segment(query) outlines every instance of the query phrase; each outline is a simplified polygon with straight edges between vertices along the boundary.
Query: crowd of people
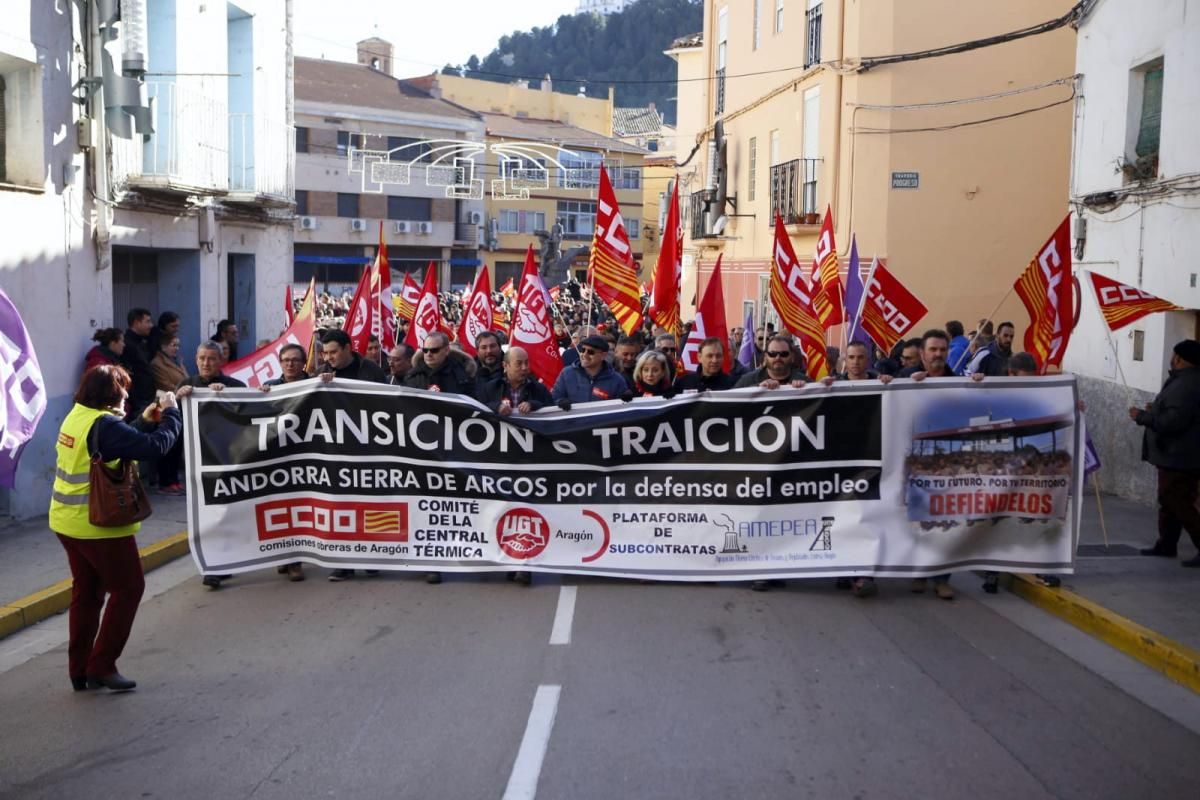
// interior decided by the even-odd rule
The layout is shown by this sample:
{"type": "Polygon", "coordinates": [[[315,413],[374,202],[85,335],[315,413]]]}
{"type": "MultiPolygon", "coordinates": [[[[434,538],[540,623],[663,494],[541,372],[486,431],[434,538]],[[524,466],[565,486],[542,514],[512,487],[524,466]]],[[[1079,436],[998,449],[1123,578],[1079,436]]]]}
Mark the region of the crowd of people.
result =
{"type": "Polygon", "coordinates": [[[1071,472],[1071,458],[1069,453],[1059,450],[1043,452],[1033,445],[1025,445],[1018,448],[1003,450],[961,450],[911,455],[905,460],[909,473],[952,476],[959,475],[1008,475],[1031,476],[1066,475],[1071,472]]]}

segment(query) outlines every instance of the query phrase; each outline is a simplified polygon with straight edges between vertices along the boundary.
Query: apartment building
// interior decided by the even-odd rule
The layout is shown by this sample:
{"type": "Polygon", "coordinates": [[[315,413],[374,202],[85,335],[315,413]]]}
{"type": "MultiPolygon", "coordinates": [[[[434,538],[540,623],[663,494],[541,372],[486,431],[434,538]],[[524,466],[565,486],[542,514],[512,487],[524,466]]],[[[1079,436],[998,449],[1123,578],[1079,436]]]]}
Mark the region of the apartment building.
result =
{"type": "Polygon", "coordinates": [[[284,317],[279,299],[291,265],[291,151],[287,4],[269,0],[193,3],[180,0],[126,0],[120,23],[111,5],[91,0],[73,3],[20,0],[8,3],[0,20],[0,228],[6,245],[0,259],[0,284],[24,316],[44,374],[49,403],[34,440],[25,448],[13,491],[0,490],[0,512],[21,518],[45,513],[54,471],[54,437],[76,389],[92,334],[98,327],[126,327],[126,311],[135,306],[181,314],[185,358],[223,317],[238,320],[245,343],[278,332],[284,317]],[[114,62],[106,77],[103,62],[105,49],[114,62]]]}
{"type": "MultiPolygon", "coordinates": [[[[844,270],[853,231],[865,260],[876,254],[931,308],[925,324],[941,326],[949,317],[970,322],[988,314],[1005,296],[1014,279],[1065,214],[1072,103],[1074,32],[1066,25],[1050,32],[941,57],[921,58],[907,54],[1018,30],[1066,13],[1070,0],[957,3],[946,0],[883,0],[867,4],[836,0],[705,0],[703,32],[677,40],[667,52],[679,64],[677,157],[682,165],[685,225],[684,301],[692,299],[722,253],[728,315],[739,320],[750,306],[763,313],[776,212],[781,215],[800,257],[813,253],[825,207],[833,208],[837,246],[844,270]],[[717,208],[722,183],[725,202],[717,208]]],[[[1018,300],[1010,295],[996,314],[1025,327],[1018,300]]]]}
{"type": "Polygon", "coordinates": [[[297,174],[294,281],[301,285],[314,276],[321,285],[336,289],[353,286],[378,247],[381,223],[395,280],[412,271],[418,280],[430,261],[439,266],[439,287],[460,288],[470,282],[479,263],[477,254],[483,220],[483,200],[470,192],[470,177],[454,172],[454,159],[470,155],[458,149],[483,140],[483,123],[477,114],[439,99],[410,82],[396,79],[386,69],[391,65],[391,45],[377,38],[359,42],[360,64],[297,57],[295,73],[297,174]],[[372,171],[372,163],[382,164],[386,174],[372,171]]]}
{"type": "Polygon", "coordinates": [[[612,92],[604,99],[553,92],[549,76],[536,89],[523,82],[506,84],[439,74],[419,79],[435,96],[477,113],[484,123],[486,150],[479,161],[487,188],[485,195],[486,226],[481,257],[488,267],[494,286],[519,276],[529,244],[540,255],[544,240],[537,233],[555,235],[554,225],[561,225],[560,249],[567,272],[584,280],[588,260],[583,248],[590,245],[594,229],[600,164],[608,170],[627,228],[635,260],[643,270],[643,243],[657,209],[644,210],[643,187],[644,148],[614,138],[612,92]]]}
{"type": "Polygon", "coordinates": [[[1078,374],[1091,432],[1105,466],[1096,474],[1103,490],[1144,501],[1155,496],[1153,469],[1140,462],[1142,430],[1128,421],[1127,408],[1150,401],[1164,382],[1173,345],[1184,338],[1200,338],[1200,293],[1196,255],[1200,250],[1200,151],[1196,146],[1196,131],[1200,123],[1200,86],[1195,79],[1200,51],[1200,18],[1185,0],[1171,0],[1157,5],[1154,14],[1132,0],[1105,0],[1080,22],[1076,60],[1082,98],[1075,125],[1070,186],[1076,268],[1081,288],[1079,321],[1065,356],[1064,368],[1078,374]],[[1111,333],[1101,315],[1086,270],[1104,275],[1191,310],[1147,316],[1111,333]]]}

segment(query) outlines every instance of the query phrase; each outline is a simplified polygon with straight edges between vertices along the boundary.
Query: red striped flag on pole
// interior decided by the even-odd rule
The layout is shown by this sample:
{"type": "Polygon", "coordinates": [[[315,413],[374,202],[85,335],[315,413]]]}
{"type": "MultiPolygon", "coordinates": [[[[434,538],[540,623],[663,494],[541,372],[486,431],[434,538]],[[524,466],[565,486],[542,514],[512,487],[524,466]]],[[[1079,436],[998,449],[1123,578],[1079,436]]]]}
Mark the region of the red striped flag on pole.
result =
{"type": "Polygon", "coordinates": [[[1091,272],[1090,276],[1100,310],[1110,330],[1115,331],[1152,313],[1185,310],[1181,307],[1136,288],[1091,272]]]}
{"type": "Polygon", "coordinates": [[[1024,349],[1035,357],[1040,372],[1044,374],[1048,365],[1060,366],[1067,346],[1074,321],[1072,295],[1073,288],[1070,237],[1070,217],[1068,214],[1013,285],[1030,316],[1030,324],[1024,336],[1024,349]]]}
{"type": "Polygon", "coordinates": [[[381,353],[388,354],[396,344],[396,328],[391,289],[392,276],[388,260],[386,242],[384,238],[383,225],[381,220],[379,231],[379,246],[374,266],[373,286],[377,300],[377,311],[372,321],[372,333],[380,339],[381,353]]]}
{"type": "Polygon", "coordinates": [[[681,283],[682,232],[680,227],[679,190],[678,176],[675,181],[661,239],[661,245],[650,289],[651,297],[650,312],[653,322],[677,337],[681,331],[680,293],[681,283]]]}
{"type": "Polygon", "coordinates": [[[777,213],[775,224],[775,235],[770,282],[771,301],[777,312],[784,327],[793,335],[799,338],[806,361],[806,372],[812,379],[819,380],[829,374],[829,367],[825,349],[824,332],[814,312],[810,290],[781,218],[777,213]]]}
{"type": "Polygon", "coordinates": [[[813,309],[823,329],[828,330],[844,321],[844,293],[840,277],[840,267],[838,259],[831,211],[828,207],[818,239],[815,254],[818,267],[813,289],[813,309]]]}
{"type": "Polygon", "coordinates": [[[416,305],[420,297],[420,288],[412,278],[410,274],[406,272],[400,295],[392,300],[399,317],[411,323],[415,315],[416,305]]]}
{"type": "Polygon", "coordinates": [[[625,334],[629,335],[641,326],[643,317],[636,268],[624,223],[606,168],[602,164],[600,168],[600,182],[596,220],[589,262],[589,280],[615,317],[625,334]]]}

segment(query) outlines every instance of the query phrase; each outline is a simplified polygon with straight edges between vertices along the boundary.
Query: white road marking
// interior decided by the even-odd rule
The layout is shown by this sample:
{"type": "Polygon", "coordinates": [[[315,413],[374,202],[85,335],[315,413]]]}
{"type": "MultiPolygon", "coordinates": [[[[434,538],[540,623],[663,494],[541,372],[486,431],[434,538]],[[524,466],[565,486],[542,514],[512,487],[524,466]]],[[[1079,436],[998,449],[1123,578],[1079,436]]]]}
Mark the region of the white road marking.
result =
{"type": "MultiPolygon", "coordinates": [[[[561,686],[555,685],[540,685],[537,689],[522,741],[502,800],[533,800],[536,795],[537,785],[556,715],[561,686]]],[[[574,587],[562,587],[571,589],[572,607],[574,595],[574,587]]]]}
{"type": "Polygon", "coordinates": [[[576,599],[577,586],[560,586],[560,592],[549,644],[554,645],[565,645],[570,643],[576,599]]]}

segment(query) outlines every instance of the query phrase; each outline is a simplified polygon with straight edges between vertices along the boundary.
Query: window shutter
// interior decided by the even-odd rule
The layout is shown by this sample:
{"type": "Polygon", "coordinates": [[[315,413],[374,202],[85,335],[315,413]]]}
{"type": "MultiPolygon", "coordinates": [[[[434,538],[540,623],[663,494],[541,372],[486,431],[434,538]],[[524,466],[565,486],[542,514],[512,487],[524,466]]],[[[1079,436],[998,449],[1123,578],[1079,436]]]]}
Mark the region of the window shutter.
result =
{"type": "Polygon", "coordinates": [[[1137,157],[1158,155],[1161,124],[1163,67],[1160,66],[1145,73],[1140,127],[1135,150],[1137,157]]]}

